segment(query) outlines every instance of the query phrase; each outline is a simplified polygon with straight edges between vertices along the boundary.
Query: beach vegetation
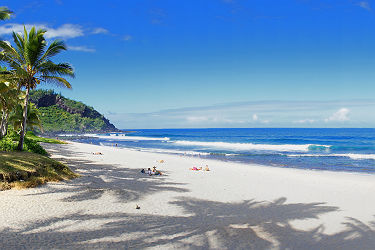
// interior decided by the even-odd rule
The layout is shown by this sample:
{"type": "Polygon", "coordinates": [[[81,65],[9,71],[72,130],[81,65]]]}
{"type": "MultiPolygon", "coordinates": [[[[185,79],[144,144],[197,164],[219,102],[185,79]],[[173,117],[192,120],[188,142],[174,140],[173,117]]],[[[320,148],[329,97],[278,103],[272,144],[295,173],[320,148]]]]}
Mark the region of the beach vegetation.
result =
{"type": "MultiPolygon", "coordinates": [[[[43,132],[42,123],[40,119],[39,111],[35,106],[33,103],[29,103],[27,109],[27,117],[26,121],[27,127],[28,128],[32,130],[36,128],[39,128],[43,132]]],[[[9,123],[13,125],[14,132],[15,131],[20,131],[23,121],[23,106],[20,104],[16,106],[11,115],[9,118],[9,123]]]]}
{"type": "Polygon", "coordinates": [[[57,139],[49,138],[42,137],[35,135],[35,133],[31,131],[28,131],[26,134],[26,138],[32,139],[33,140],[37,142],[47,143],[54,144],[66,144],[66,142],[62,141],[57,139]]]}
{"type": "Polygon", "coordinates": [[[37,186],[49,182],[53,182],[75,178],[79,176],[73,172],[66,166],[59,162],[39,154],[28,152],[20,152],[16,151],[14,152],[0,152],[0,190],[4,190],[14,188],[28,188],[37,186]]]}
{"type": "MultiPolygon", "coordinates": [[[[4,151],[9,152],[17,150],[17,143],[19,139],[19,133],[18,135],[15,131],[11,131],[13,132],[8,133],[8,135],[4,137],[0,140],[0,151],[4,151]]],[[[24,148],[23,150],[43,155],[47,156],[48,154],[44,148],[38,143],[38,141],[31,138],[25,137],[24,140],[24,148]]]]}

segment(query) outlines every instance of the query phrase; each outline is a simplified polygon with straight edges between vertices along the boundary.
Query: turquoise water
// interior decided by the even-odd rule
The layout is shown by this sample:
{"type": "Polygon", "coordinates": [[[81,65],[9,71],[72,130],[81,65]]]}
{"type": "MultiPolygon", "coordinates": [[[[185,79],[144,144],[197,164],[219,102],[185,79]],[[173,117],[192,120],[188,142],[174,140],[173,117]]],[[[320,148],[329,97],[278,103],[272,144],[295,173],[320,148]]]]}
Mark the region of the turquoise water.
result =
{"type": "Polygon", "coordinates": [[[112,146],[116,144],[121,147],[133,148],[138,150],[190,155],[191,157],[213,158],[225,161],[230,161],[261,164],[271,166],[287,168],[315,169],[324,170],[375,173],[375,129],[319,129],[254,128],[250,129],[158,129],[134,130],[128,133],[102,134],[93,134],[74,139],[83,142],[112,146]]]}

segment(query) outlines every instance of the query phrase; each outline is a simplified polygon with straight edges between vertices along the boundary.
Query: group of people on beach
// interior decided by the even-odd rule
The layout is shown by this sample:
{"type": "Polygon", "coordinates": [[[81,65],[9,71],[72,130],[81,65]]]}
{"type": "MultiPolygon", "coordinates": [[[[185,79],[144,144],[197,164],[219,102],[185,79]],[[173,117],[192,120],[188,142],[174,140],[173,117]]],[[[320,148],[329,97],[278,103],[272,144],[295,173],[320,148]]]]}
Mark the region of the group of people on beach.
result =
{"type": "Polygon", "coordinates": [[[155,165],[151,171],[151,168],[148,168],[147,171],[144,169],[141,170],[141,173],[146,174],[150,175],[148,176],[157,175],[162,175],[162,172],[156,169],[155,165]]]}

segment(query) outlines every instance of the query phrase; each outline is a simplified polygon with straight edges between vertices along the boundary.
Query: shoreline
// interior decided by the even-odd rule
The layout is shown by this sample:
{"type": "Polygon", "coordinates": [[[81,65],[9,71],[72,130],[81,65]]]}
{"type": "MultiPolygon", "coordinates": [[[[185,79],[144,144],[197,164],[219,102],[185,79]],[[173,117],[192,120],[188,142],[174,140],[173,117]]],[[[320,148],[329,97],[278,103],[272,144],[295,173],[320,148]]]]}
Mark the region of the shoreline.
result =
{"type": "Polygon", "coordinates": [[[273,169],[273,168],[282,169],[286,169],[302,171],[322,172],[333,173],[339,173],[359,175],[374,176],[375,178],[375,173],[367,172],[364,171],[362,172],[343,170],[318,169],[310,168],[286,167],[279,165],[274,164],[274,166],[255,163],[245,162],[239,161],[223,160],[219,158],[214,158],[216,157],[208,158],[212,155],[204,152],[194,151],[186,151],[190,153],[184,154],[182,150],[181,153],[171,153],[159,151],[160,152],[153,152],[151,148],[148,152],[148,148],[143,150],[141,149],[123,147],[119,146],[119,147],[103,145],[94,144],[67,140],[64,140],[64,142],[71,143],[75,143],[95,146],[102,147],[110,149],[122,149],[137,152],[155,154],[168,155],[172,156],[185,157],[195,159],[199,159],[209,161],[216,161],[223,162],[231,164],[236,164],[261,167],[273,169]]]}
{"type": "Polygon", "coordinates": [[[54,159],[62,161],[83,177],[68,182],[52,183],[33,189],[0,192],[0,209],[5,212],[0,215],[0,243],[6,244],[5,239],[16,247],[27,239],[33,243],[32,247],[45,247],[50,244],[60,248],[69,247],[88,248],[92,247],[109,248],[129,247],[162,249],[179,248],[187,249],[196,248],[252,248],[330,249],[375,248],[375,176],[370,174],[271,167],[158,153],[145,152],[128,149],[71,142],[67,144],[45,146],[54,159]],[[140,169],[155,166],[162,172],[163,176],[149,176],[141,174],[140,169]],[[207,164],[211,171],[207,172],[189,170],[193,165],[203,166],[207,164]],[[93,152],[102,152],[104,155],[94,155],[93,152]],[[155,163],[163,159],[166,163],[155,163]]]}

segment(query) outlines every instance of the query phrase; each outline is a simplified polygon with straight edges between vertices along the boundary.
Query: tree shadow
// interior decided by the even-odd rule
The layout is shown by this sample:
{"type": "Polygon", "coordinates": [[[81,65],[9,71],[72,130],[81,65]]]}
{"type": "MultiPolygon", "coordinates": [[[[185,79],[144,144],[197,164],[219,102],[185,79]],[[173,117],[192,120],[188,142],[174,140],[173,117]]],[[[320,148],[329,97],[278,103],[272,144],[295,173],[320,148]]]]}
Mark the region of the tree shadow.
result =
{"type": "Polygon", "coordinates": [[[164,248],[211,249],[363,249],[374,249],[375,240],[374,221],[368,225],[352,218],[348,219],[345,230],[332,235],[324,235],[324,226],[320,225],[310,230],[299,230],[290,225],[292,221],[299,220],[314,219],[323,214],[338,211],[337,207],[326,206],[321,203],[303,203],[287,204],[285,198],[281,198],[273,202],[246,201],[234,203],[229,203],[180,197],[177,201],[171,203],[185,210],[185,216],[176,216],[121,213],[110,213],[97,215],[80,212],[60,217],[54,217],[40,221],[31,222],[21,230],[4,229],[0,235],[0,244],[9,248],[29,247],[34,248],[138,248],[158,247],[164,248]]]}
{"type": "Polygon", "coordinates": [[[100,248],[121,249],[134,248],[139,249],[148,248],[224,249],[375,249],[375,221],[367,224],[350,217],[344,222],[345,230],[329,235],[324,232],[324,224],[304,230],[293,227],[293,221],[318,219],[321,215],[338,211],[338,207],[328,206],[323,203],[287,203],[285,196],[271,202],[250,200],[228,203],[181,196],[189,190],[180,187],[182,183],[171,182],[162,176],[156,178],[141,174],[136,170],[113,165],[94,163],[88,160],[75,159],[79,154],[59,145],[58,151],[69,158],[60,158],[75,170],[82,170],[80,178],[62,184],[48,185],[46,191],[28,195],[40,195],[53,192],[65,193],[63,201],[68,202],[72,201],[77,202],[98,199],[106,192],[114,193],[119,202],[137,201],[145,194],[152,194],[156,192],[173,191],[182,195],[169,204],[184,212],[181,216],[171,216],[166,209],[164,214],[143,214],[142,209],[129,213],[122,212],[93,214],[88,211],[80,211],[60,216],[47,215],[43,220],[31,220],[20,229],[6,228],[0,231],[0,245],[9,249],[30,248],[100,248]]]}
{"type": "Polygon", "coordinates": [[[142,174],[139,169],[133,169],[124,167],[117,164],[110,164],[98,163],[88,160],[82,159],[82,156],[87,156],[87,153],[75,152],[71,148],[53,144],[47,146],[49,152],[58,147],[58,153],[65,157],[54,157],[54,159],[63,162],[73,170],[82,176],[71,181],[66,181],[63,186],[58,184],[45,186],[46,191],[28,195],[41,195],[52,192],[57,193],[65,193],[66,197],[61,200],[68,202],[77,201],[93,200],[101,198],[106,193],[110,193],[116,197],[119,202],[127,202],[136,201],[147,195],[152,195],[153,193],[165,191],[184,192],[188,191],[186,188],[180,187],[186,184],[167,181],[168,172],[163,172],[162,176],[150,176],[146,174],[142,174]]]}

